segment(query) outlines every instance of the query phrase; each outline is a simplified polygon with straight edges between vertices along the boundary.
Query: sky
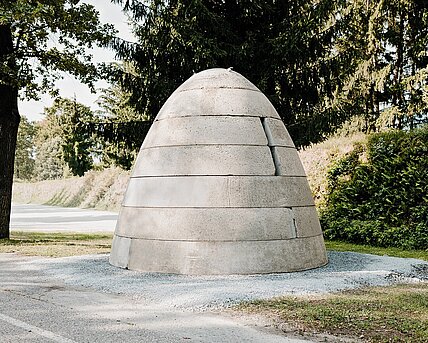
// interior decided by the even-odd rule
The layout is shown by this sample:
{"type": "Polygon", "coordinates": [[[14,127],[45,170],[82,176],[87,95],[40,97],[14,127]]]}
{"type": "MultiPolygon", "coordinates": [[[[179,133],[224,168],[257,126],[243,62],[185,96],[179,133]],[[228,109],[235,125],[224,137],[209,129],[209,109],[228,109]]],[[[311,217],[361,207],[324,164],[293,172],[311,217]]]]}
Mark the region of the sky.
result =
{"type": "MultiPolygon", "coordinates": [[[[113,24],[119,32],[118,35],[119,37],[130,41],[135,40],[127,23],[127,18],[122,12],[120,6],[111,3],[110,0],[85,0],[81,2],[93,4],[99,12],[101,22],[113,24]]],[[[64,78],[56,83],[59,90],[59,95],[63,97],[72,98],[76,97],[77,101],[92,108],[94,110],[98,109],[96,101],[100,94],[92,94],[87,86],[81,83],[69,74],[64,74],[64,78]]],[[[19,101],[19,108],[20,114],[33,121],[42,119],[44,108],[52,105],[53,99],[48,95],[41,95],[40,101],[19,101]]],[[[114,53],[106,49],[97,48],[93,50],[94,61],[99,62],[109,62],[114,61],[114,53]]],[[[107,88],[108,84],[104,81],[100,81],[96,83],[96,88],[107,88]]]]}

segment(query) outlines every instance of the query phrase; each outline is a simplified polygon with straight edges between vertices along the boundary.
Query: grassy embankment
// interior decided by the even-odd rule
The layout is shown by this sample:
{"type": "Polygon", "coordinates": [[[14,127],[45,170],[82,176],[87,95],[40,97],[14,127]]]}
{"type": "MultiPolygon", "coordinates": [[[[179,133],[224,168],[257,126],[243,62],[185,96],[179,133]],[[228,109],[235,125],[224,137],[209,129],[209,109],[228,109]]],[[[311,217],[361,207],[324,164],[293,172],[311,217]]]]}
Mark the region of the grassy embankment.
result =
{"type": "Polygon", "coordinates": [[[308,178],[308,181],[313,194],[316,205],[322,204],[325,195],[327,191],[327,181],[326,177],[328,169],[332,162],[339,159],[352,150],[354,143],[365,141],[366,137],[364,134],[360,133],[344,137],[341,136],[333,137],[321,143],[313,145],[310,147],[299,151],[299,156],[301,160],[308,178]]]}
{"type": "Polygon", "coordinates": [[[13,187],[13,202],[23,204],[28,204],[26,203],[53,205],[68,207],[93,208],[101,210],[119,211],[130,173],[119,168],[111,168],[101,171],[92,171],[88,172],[82,177],[72,177],[64,179],[35,182],[31,182],[15,181],[13,187]]]}

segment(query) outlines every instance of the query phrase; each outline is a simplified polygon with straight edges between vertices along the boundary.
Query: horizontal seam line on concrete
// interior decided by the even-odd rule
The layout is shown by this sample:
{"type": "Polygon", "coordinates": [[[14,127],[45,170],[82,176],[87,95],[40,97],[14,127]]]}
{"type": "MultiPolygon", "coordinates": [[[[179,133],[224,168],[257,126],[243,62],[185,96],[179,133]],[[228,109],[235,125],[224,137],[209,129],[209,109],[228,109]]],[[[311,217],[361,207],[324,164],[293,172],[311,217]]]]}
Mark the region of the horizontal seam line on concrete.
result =
{"type": "Polygon", "coordinates": [[[320,234],[309,236],[300,236],[291,238],[275,239],[268,239],[260,240],[262,239],[247,240],[249,239],[241,240],[211,240],[213,239],[207,240],[189,240],[179,239],[175,240],[167,239],[155,239],[143,238],[123,236],[119,235],[115,233],[115,236],[122,238],[125,238],[133,240],[155,241],[166,242],[183,242],[200,243],[198,242],[205,243],[216,243],[220,242],[231,243],[240,242],[238,243],[245,242],[262,242],[283,241],[287,241],[297,239],[301,239],[312,238],[322,236],[322,234],[320,234]]]}
{"type": "MultiPolygon", "coordinates": [[[[181,147],[197,147],[216,146],[230,146],[237,147],[241,146],[246,147],[269,147],[265,144],[244,144],[234,143],[230,144],[208,143],[200,143],[198,144],[180,144],[162,145],[146,147],[139,149],[142,150],[147,150],[157,148],[181,147]]],[[[274,147],[298,150],[293,146],[285,145],[275,145],[274,147]]]]}
{"type": "Polygon", "coordinates": [[[122,207],[134,208],[149,209],[282,209],[303,208],[309,207],[311,208],[315,208],[315,205],[295,205],[291,206],[273,207],[239,207],[210,207],[190,206],[186,206],[188,207],[182,206],[178,207],[166,206],[142,206],[130,205],[122,204],[122,207]]]}
{"type": "MultiPolygon", "coordinates": [[[[208,114],[193,114],[179,115],[175,113],[170,113],[166,115],[165,114],[164,118],[156,118],[154,122],[170,119],[193,117],[227,117],[234,118],[238,117],[247,118],[249,117],[254,118],[260,118],[260,114],[244,113],[237,114],[231,113],[208,114]]],[[[266,118],[271,119],[282,121],[280,118],[269,116],[265,116],[266,118]]]]}
{"type": "Polygon", "coordinates": [[[226,89],[230,89],[243,90],[247,90],[260,93],[263,94],[260,90],[252,88],[244,87],[233,87],[223,86],[219,86],[217,87],[199,87],[184,89],[178,90],[177,94],[180,93],[196,90],[207,90],[226,89]]]}
{"type": "MultiPolygon", "coordinates": [[[[204,118],[209,117],[220,118],[218,117],[235,118],[237,117],[242,118],[254,118],[255,121],[261,117],[278,121],[283,122],[279,115],[274,117],[268,115],[252,114],[243,113],[241,114],[232,113],[212,114],[204,113],[200,113],[198,114],[188,114],[171,117],[161,118],[155,118],[152,124],[156,122],[161,121],[168,119],[178,119],[190,117],[200,117],[204,118]]],[[[177,113],[169,113],[173,115],[177,113]]]]}
{"type": "Polygon", "coordinates": [[[246,177],[244,178],[253,177],[259,177],[266,178],[264,177],[281,178],[306,178],[306,175],[275,175],[271,174],[267,175],[251,175],[247,174],[243,175],[236,174],[230,175],[232,174],[187,174],[185,175],[163,175],[141,176],[134,176],[130,177],[130,181],[132,179],[156,178],[171,178],[194,177],[228,177],[226,178],[235,177],[246,177]]]}
{"type": "MultiPolygon", "coordinates": [[[[270,176],[274,177],[275,176],[280,176],[276,175],[272,174],[267,174],[263,175],[257,174],[252,175],[246,174],[191,174],[183,174],[179,175],[175,174],[151,175],[134,175],[129,179],[144,179],[165,178],[171,178],[175,177],[179,178],[188,177],[261,177],[265,176],[269,177],[270,176]]],[[[280,175],[282,176],[293,178],[302,178],[307,176],[305,175],[280,175]]]]}

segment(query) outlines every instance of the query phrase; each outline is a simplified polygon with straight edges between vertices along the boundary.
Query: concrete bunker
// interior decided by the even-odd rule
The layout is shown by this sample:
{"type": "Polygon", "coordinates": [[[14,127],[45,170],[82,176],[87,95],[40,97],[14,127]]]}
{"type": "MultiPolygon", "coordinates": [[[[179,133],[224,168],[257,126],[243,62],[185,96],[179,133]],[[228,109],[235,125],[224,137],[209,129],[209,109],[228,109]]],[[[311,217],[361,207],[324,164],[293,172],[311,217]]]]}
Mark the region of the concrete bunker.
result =
{"type": "Polygon", "coordinates": [[[210,274],[243,274],[289,272],[315,268],[327,263],[324,241],[310,189],[295,146],[276,110],[260,90],[240,74],[227,69],[210,69],[193,75],[171,95],[159,112],[141,147],[124,198],[113,240],[110,263],[116,266],[140,271],[199,275],[210,274]]]}

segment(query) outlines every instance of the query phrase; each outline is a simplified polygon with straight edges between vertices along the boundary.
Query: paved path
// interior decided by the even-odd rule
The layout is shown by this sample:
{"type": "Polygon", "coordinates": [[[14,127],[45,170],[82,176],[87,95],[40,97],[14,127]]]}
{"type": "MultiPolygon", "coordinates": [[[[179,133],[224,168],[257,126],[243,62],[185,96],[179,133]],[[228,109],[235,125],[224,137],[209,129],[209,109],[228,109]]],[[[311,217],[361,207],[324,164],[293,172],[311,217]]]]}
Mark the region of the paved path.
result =
{"type": "Polygon", "coordinates": [[[31,263],[37,258],[20,256],[13,254],[0,254],[0,339],[1,343],[30,342],[58,342],[62,343],[89,342],[128,342],[228,342],[309,343],[298,339],[293,339],[274,334],[263,329],[248,325],[214,313],[197,313],[182,311],[175,309],[161,310],[157,307],[152,308],[135,299],[122,295],[104,293],[88,288],[70,286],[50,276],[37,264],[31,263]]]}
{"type": "Polygon", "coordinates": [[[16,231],[54,232],[79,232],[83,233],[96,232],[113,232],[117,221],[117,213],[112,212],[75,208],[68,208],[53,206],[26,204],[13,204],[11,215],[11,230],[16,231]]]}

